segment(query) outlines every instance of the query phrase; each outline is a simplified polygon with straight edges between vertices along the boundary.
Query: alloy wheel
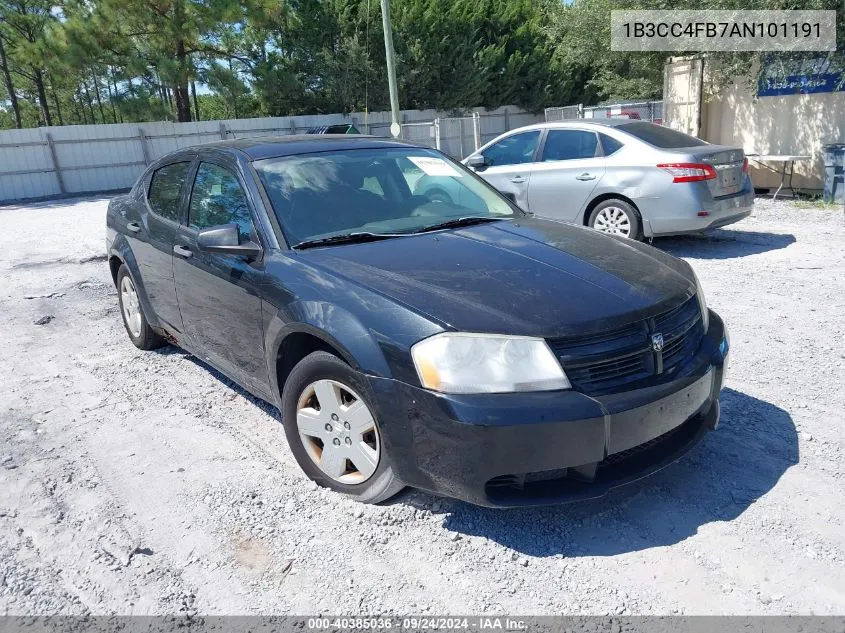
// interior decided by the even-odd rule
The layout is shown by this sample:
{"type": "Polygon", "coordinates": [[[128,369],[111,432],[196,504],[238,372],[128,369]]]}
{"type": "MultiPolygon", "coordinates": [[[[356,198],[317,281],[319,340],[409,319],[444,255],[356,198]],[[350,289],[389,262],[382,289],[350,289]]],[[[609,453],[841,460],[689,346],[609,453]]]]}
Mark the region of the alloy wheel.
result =
{"type": "Polygon", "coordinates": [[[316,466],[325,474],[335,481],[345,484],[359,484],[369,480],[378,466],[381,451],[379,434],[374,417],[361,397],[347,386],[335,380],[323,379],[310,384],[301,392],[297,405],[296,422],[300,437],[307,453],[316,466]]]}
{"type": "Polygon", "coordinates": [[[142,316],[138,296],[134,285],[129,275],[124,275],[120,283],[121,301],[122,310],[125,322],[129,330],[133,337],[137,338],[141,336],[142,326],[142,316]]]}
{"type": "Polygon", "coordinates": [[[600,210],[594,221],[593,228],[599,231],[625,237],[630,237],[631,231],[631,223],[629,217],[623,209],[614,206],[610,206],[600,210]]]}

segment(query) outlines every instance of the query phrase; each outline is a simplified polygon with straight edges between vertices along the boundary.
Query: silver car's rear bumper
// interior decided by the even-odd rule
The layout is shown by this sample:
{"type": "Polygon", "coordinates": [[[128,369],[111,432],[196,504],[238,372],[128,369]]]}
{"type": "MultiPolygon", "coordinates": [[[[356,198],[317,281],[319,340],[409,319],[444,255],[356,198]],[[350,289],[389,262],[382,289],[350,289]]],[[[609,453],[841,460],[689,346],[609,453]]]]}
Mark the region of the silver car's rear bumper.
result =
{"type": "Polygon", "coordinates": [[[643,232],[648,237],[699,232],[731,224],[749,216],[753,209],[754,193],[750,181],[742,191],[734,195],[721,198],[713,198],[702,183],[674,184],[672,194],[661,198],[638,201],[643,219],[643,232]]]}

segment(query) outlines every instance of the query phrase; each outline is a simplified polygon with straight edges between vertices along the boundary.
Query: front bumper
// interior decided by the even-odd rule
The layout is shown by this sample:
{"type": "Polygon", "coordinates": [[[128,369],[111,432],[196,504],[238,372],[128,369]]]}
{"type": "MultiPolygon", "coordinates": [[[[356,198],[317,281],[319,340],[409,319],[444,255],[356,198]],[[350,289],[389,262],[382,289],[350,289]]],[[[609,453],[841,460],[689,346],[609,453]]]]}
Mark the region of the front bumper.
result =
{"type": "Polygon", "coordinates": [[[727,353],[726,332],[720,317],[711,311],[710,328],[693,360],[673,377],[660,384],[623,393],[592,397],[573,391],[459,395],[439,394],[389,379],[370,378],[378,403],[383,439],[397,475],[408,485],[481,505],[498,507],[563,503],[602,496],[612,489],[649,475],[671,463],[697,444],[708,430],[716,428],[719,418],[719,393],[722,386],[727,353]]]}

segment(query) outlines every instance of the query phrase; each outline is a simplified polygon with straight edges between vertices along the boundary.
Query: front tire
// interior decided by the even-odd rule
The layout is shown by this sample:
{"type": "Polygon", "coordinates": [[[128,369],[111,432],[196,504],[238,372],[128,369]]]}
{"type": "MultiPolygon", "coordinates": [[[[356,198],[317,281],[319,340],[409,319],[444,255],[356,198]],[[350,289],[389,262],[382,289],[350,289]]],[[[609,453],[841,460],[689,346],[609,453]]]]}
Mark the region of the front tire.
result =
{"type": "Polygon", "coordinates": [[[135,283],[126,265],[122,264],[118,271],[116,281],[119,305],[124,325],[131,341],[137,348],[147,351],[156,349],[166,345],[166,341],[157,333],[150,326],[143,312],[135,283]]]}
{"type": "Polygon", "coordinates": [[[588,223],[590,227],[601,232],[637,240],[642,239],[642,228],[640,218],[636,209],[629,203],[619,199],[609,199],[601,202],[591,212],[588,223]]]}
{"type": "Polygon", "coordinates": [[[307,356],[294,367],[285,383],[282,395],[283,423],[289,445],[298,463],[306,475],[319,485],[347,495],[360,502],[373,504],[384,501],[401,491],[404,485],[394,473],[383,439],[382,431],[375,414],[374,397],[368,385],[358,372],[332,354],[319,350],[307,356]]]}

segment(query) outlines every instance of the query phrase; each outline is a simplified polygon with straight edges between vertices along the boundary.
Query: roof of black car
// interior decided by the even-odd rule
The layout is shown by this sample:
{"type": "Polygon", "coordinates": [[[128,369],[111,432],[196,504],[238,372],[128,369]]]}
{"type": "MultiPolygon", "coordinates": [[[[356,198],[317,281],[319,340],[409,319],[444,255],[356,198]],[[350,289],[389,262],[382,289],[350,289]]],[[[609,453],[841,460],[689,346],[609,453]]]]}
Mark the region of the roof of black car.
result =
{"type": "Polygon", "coordinates": [[[334,134],[318,135],[301,134],[297,135],[270,137],[254,137],[219,141],[203,145],[202,147],[228,148],[241,151],[253,160],[327,151],[339,151],[349,149],[371,149],[393,147],[403,147],[414,146],[414,144],[389,138],[361,135],[334,134]]]}

